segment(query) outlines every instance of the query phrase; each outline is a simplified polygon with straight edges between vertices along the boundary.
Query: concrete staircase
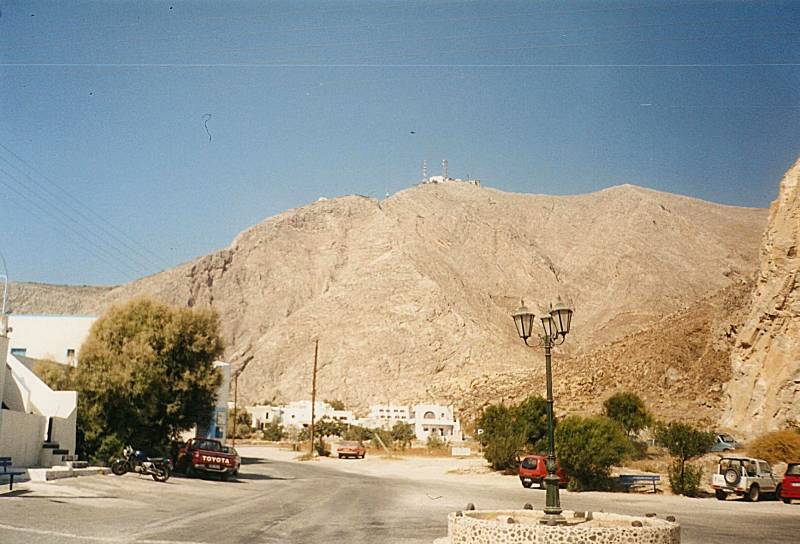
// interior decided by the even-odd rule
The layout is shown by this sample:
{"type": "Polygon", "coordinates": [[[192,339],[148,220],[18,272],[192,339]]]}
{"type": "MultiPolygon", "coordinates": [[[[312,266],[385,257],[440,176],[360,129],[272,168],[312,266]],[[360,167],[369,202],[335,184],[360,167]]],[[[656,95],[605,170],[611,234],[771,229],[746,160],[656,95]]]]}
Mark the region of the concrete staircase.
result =
{"type": "Polygon", "coordinates": [[[59,443],[55,442],[44,442],[40,453],[39,466],[44,467],[50,467],[63,463],[63,457],[69,455],[69,451],[65,449],[61,449],[59,443]]]}

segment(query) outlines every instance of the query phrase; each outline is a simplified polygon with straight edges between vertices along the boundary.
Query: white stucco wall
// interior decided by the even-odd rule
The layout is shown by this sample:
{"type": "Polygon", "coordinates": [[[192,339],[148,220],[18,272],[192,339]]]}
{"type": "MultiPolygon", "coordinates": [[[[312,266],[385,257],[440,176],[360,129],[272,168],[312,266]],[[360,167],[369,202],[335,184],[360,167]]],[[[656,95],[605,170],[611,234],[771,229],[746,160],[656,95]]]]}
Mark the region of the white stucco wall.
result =
{"type": "Polygon", "coordinates": [[[9,350],[24,349],[27,357],[52,360],[64,364],[71,364],[67,357],[67,350],[71,349],[75,351],[75,356],[79,358],[79,350],[96,318],[91,316],[20,315],[12,314],[9,317],[9,325],[11,329],[9,350]]]}
{"type": "Polygon", "coordinates": [[[76,408],[77,402],[77,393],[73,391],[53,391],[30,370],[13,356],[8,356],[7,363],[11,370],[12,377],[22,396],[24,411],[37,413],[41,415],[68,418],[76,408]]]}
{"type": "Polygon", "coordinates": [[[43,442],[43,438],[46,430],[46,418],[42,416],[9,410],[0,410],[0,457],[12,457],[12,462],[15,467],[24,467],[38,465],[43,442]]]}

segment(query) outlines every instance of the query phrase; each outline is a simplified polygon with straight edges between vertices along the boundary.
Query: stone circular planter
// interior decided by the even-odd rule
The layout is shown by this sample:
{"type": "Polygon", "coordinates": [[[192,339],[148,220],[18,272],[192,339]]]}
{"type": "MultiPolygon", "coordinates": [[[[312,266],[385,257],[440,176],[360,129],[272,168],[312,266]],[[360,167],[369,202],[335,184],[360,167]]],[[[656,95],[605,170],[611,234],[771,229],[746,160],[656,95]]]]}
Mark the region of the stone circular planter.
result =
{"type": "Polygon", "coordinates": [[[601,513],[563,511],[563,515],[567,521],[567,525],[549,526],[541,524],[544,513],[540,511],[522,510],[477,511],[473,510],[448,514],[448,538],[437,541],[443,544],[642,544],[680,544],[680,526],[675,522],[662,520],[652,517],[638,517],[601,513]]]}

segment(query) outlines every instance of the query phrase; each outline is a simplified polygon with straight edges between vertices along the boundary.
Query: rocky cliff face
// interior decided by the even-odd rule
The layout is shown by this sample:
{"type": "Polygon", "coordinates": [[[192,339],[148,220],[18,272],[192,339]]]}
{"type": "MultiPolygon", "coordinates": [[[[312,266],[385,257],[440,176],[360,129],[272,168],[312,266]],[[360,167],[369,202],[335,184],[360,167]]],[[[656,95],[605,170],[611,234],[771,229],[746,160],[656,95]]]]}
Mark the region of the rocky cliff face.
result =
{"type": "MultiPolygon", "coordinates": [[[[638,332],[697,301],[752,276],[756,270],[758,246],[766,218],[765,210],[728,207],[626,185],[586,195],[559,197],[515,194],[455,183],[415,187],[381,201],[352,196],[323,201],[280,214],[240,234],[228,248],[139,281],[113,289],[102,296],[101,307],[145,293],[174,304],[215,307],[221,315],[230,360],[235,366],[250,355],[254,357],[239,381],[239,394],[247,401],[285,401],[309,397],[314,338],[320,337],[319,392],[322,398],[338,398],[355,407],[378,401],[414,402],[470,395],[470,383],[483,376],[541,377],[541,367],[532,366],[532,351],[518,339],[510,315],[523,296],[529,305],[543,304],[561,295],[570,299],[575,307],[573,331],[560,352],[561,362],[638,332]]],[[[569,390],[564,407],[602,393],[600,385],[569,390]]],[[[14,311],[43,311],[14,301],[14,311]]]]}
{"type": "Polygon", "coordinates": [[[726,390],[726,410],[725,424],[748,433],[759,433],[780,428],[790,422],[800,422],[800,276],[798,272],[800,266],[800,159],[782,178],[778,199],[771,205],[767,229],[764,235],[760,252],[760,268],[746,323],[737,338],[737,345],[732,356],[732,379],[726,390]]]}

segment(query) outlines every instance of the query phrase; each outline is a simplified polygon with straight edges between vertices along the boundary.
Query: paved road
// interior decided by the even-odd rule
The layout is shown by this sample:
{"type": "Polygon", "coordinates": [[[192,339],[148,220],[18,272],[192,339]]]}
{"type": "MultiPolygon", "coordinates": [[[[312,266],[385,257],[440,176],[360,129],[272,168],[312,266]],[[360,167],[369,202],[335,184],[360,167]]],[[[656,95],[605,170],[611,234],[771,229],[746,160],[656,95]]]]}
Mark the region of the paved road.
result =
{"type": "MultiPolygon", "coordinates": [[[[292,463],[252,459],[243,468],[239,481],[226,482],[175,477],[163,485],[137,475],[86,477],[45,484],[27,484],[17,495],[0,497],[0,543],[50,544],[55,543],[82,544],[108,543],[167,544],[186,543],[201,544],[294,542],[299,543],[427,543],[446,534],[446,514],[473,502],[480,508],[519,508],[526,502],[543,505],[544,491],[523,489],[511,479],[499,486],[462,485],[456,479],[425,482],[409,479],[369,477],[312,463],[292,463]]],[[[786,505],[776,502],[750,503],[636,495],[583,493],[563,495],[562,502],[572,509],[638,514],[655,511],[661,516],[675,514],[683,527],[683,543],[797,542],[800,534],[800,505],[786,505]]]]}

